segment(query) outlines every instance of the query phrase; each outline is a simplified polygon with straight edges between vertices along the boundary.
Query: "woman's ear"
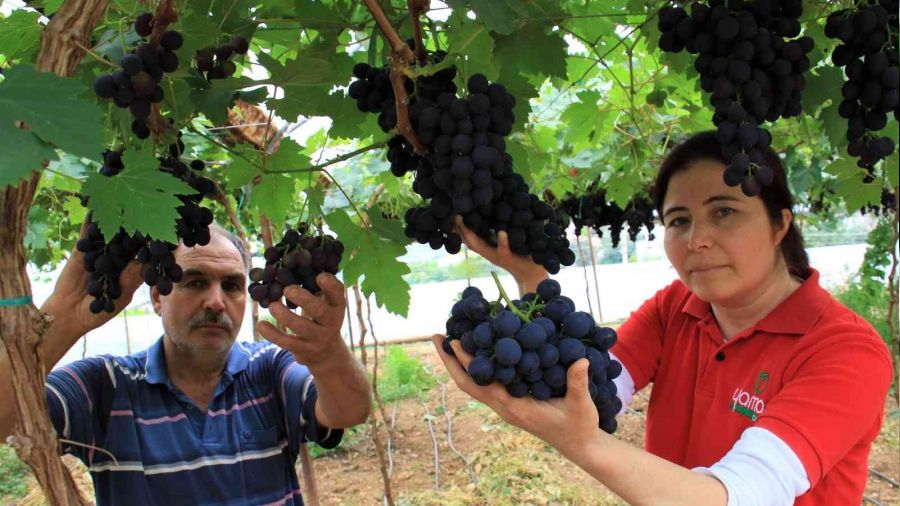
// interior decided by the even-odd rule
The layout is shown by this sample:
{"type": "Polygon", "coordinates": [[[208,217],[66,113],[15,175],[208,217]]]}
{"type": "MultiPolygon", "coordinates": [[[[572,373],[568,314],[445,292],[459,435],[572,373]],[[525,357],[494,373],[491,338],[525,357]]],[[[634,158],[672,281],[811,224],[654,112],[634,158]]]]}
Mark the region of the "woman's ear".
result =
{"type": "Polygon", "coordinates": [[[780,245],[790,228],[793,218],[792,212],[788,209],[782,209],[781,214],[782,220],[779,228],[775,229],[775,243],[780,245]]]}

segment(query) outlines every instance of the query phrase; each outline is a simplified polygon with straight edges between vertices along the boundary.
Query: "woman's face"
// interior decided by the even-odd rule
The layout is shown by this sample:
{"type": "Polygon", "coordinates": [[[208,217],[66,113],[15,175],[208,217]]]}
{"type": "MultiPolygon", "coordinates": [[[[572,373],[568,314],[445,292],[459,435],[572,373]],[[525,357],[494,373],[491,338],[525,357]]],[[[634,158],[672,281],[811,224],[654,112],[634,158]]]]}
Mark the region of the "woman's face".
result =
{"type": "Polygon", "coordinates": [[[787,230],[791,217],[790,211],[783,210],[784,225],[776,230],[771,223],[762,200],[758,197],[746,197],[738,187],[729,187],[724,183],[722,175],[725,167],[720,161],[699,160],[671,177],[662,207],[666,254],[684,284],[703,301],[721,304],[739,304],[756,293],[774,277],[781,252],[778,246],[787,230]]]}

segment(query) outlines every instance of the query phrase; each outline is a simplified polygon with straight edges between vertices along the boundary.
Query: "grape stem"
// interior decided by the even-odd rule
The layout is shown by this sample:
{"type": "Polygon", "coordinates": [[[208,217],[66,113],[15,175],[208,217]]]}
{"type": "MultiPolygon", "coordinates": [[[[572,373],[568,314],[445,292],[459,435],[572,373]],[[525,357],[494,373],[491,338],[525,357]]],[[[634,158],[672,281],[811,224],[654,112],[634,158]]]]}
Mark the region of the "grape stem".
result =
{"type": "Polygon", "coordinates": [[[427,2],[420,0],[407,0],[407,4],[410,17],[413,28],[415,46],[414,50],[416,59],[420,66],[426,63],[427,54],[424,46],[420,21],[420,17],[427,9],[427,2]]]}
{"type": "Polygon", "coordinates": [[[282,173],[305,172],[312,172],[319,171],[324,168],[339,162],[344,161],[357,156],[361,154],[384,146],[387,142],[387,140],[382,140],[339,156],[316,165],[300,169],[290,169],[280,170],[266,169],[265,173],[282,173]]]}
{"type": "Polygon", "coordinates": [[[523,313],[512,302],[508,295],[505,291],[495,270],[490,272],[499,290],[500,295],[503,300],[507,303],[508,309],[519,317],[522,321],[526,322],[530,321],[530,316],[523,313]]]}

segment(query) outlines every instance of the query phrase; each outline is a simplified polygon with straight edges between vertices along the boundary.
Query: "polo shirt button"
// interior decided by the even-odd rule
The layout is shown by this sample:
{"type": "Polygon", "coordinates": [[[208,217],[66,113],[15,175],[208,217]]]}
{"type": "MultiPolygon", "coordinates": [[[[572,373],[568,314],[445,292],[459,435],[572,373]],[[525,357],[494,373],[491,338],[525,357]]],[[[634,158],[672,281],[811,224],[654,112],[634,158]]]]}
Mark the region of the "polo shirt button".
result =
{"type": "Polygon", "coordinates": [[[725,355],[723,351],[718,351],[715,356],[715,360],[720,361],[718,362],[724,361],[725,357],[725,355]]]}

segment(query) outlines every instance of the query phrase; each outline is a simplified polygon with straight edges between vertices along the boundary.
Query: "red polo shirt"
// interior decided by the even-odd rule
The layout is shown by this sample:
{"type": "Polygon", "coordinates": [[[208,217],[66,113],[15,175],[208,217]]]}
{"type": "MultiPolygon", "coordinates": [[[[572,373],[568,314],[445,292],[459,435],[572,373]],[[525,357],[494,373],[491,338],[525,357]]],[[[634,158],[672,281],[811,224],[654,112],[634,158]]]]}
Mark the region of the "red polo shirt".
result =
{"type": "Polygon", "coordinates": [[[646,450],[685,467],[711,466],[725,455],[749,426],[770,430],[792,448],[804,466],[812,489],[797,499],[796,505],[859,504],[866,484],[868,454],[882,424],[884,401],[893,376],[891,356],[883,340],[865,320],[844,306],[819,286],[819,273],[813,270],[811,276],[790,296],[757,324],[725,342],[708,303],[701,301],[677,280],[644,303],[619,329],[619,341],[612,350],[634,379],[636,391],[654,382],[647,414],[646,450]]]}

